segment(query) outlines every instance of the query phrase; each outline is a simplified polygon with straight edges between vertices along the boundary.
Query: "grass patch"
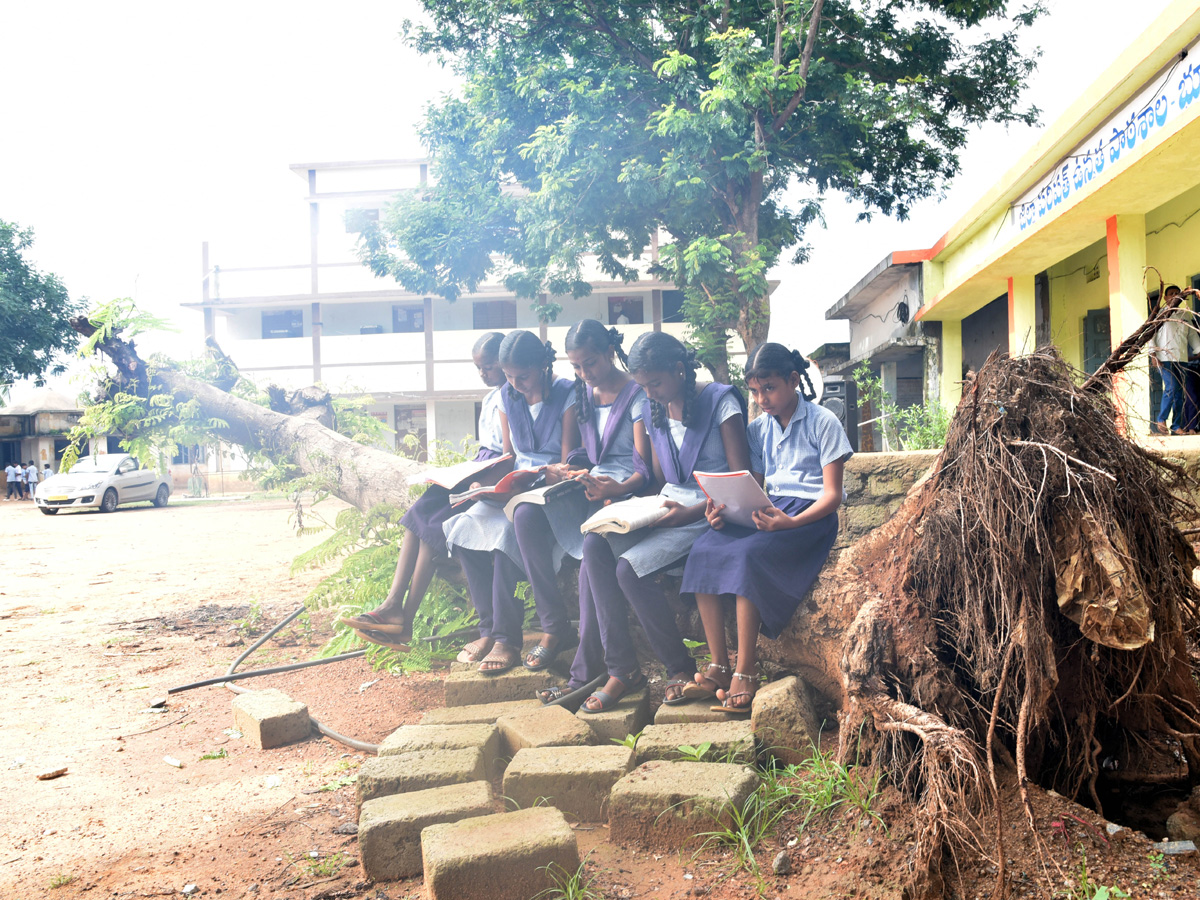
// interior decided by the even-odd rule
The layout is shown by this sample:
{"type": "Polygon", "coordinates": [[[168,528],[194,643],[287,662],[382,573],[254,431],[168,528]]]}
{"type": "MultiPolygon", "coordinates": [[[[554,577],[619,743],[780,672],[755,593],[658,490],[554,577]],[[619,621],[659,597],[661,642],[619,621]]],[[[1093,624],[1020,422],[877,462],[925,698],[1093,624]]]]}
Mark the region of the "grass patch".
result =
{"type": "Polygon", "coordinates": [[[58,873],[51,878],[48,884],[49,889],[55,889],[67,886],[71,884],[76,880],[74,874],[58,873]]]}

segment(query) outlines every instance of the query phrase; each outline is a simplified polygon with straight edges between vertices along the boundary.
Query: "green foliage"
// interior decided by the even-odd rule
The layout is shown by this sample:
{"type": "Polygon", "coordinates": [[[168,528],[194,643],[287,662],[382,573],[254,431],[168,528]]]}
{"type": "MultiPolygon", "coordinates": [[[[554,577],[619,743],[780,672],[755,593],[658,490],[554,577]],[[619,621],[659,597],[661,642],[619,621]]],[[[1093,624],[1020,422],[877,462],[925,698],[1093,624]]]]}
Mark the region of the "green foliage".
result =
{"type": "Polygon", "coordinates": [[[200,760],[219,760],[227,758],[227,751],[223,747],[218,749],[215,751],[207,752],[201,755],[200,760]]]}
{"type": "Polygon", "coordinates": [[[574,872],[569,872],[558,863],[552,863],[543,867],[539,867],[539,871],[544,871],[552,882],[552,886],[534,895],[533,900],[604,900],[603,894],[594,888],[595,876],[588,876],[585,870],[588,860],[586,856],[574,872]]]}
{"type": "MultiPolygon", "coordinates": [[[[351,617],[377,608],[387,596],[397,565],[400,543],[408,538],[405,529],[399,523],[403,510],[381,504],[366,514],[351,506],[337,514],[331,535],[319,545],[296,558],[292,565],[293,572],[341,558],[339,570],[323,579],[304,601],[309,610],[336,609],[339,617],[351,617]]],[[[368,659],[374,668],[399,673],[429,670],[435,660],[452,660],[459,649],[453,639],[426,641],[421,638],[453,634],[478,623],[463,589],[435,578],[413,622],[413,640],[407,653],[364,643],[354,630],[341,624],[335,624],[334,635],[321,650],[320,656],[334,656],[366,645],[368,659]]]]}
{"type": "Polygon", "coordinates": [[[631,750],[634,750],[643,732],[640,731],[636,734],[627,734],[623,739],[611,738],[610,740],[618,745],[623,746],[631,750]]]}
{"type": "Polygon", "coordinates": [[[45,375],[59,375],[65,370],[64,355],[78,344],[78,336],[67,320],[82,311],[79,303],[70,299],[67,290],[56,276],[39,272],[23,255],[33,245],[34,235],[31,229],[20,229],[16,224],[0,220],[0,321],[7,323],[0,331],[0,390],[5,390],[8,384],[21,378],[32,378],[42,385],[45,375]]]}
{"type": "Polygon", "coordinates": [[[1131,895],[1115,885],[1108,886],[1099,884],[1092,878],[1088,868],[1087,857],[1082,847],[1079,847],[1080,861],[1076,871],[1076,883],[1074,887],[1062,890],[1056,892],[1055,896],[1072,900],[1124,900],[1131,895]]]}
{"type": "Polygon", "coordinates": [[[832,752],[825,752],[814,746],[810,757],[801,764],[784,768],[786,779],[776,781],[776,789],[786,791],[804,810],[804,819],[798,831],[802,831],[815,818],[847,806],[859,811],[858,822],[865,820],[886,827],[875,806],[879,796],[882,774],[878,769],[869,770],[857,765],[840,764],[832,752]]]}
{"type": "Polygon", "coordinates": [[[861,204],[864,218],[877,211],[904,218],[915,201],[940,194],[955,173],[969,129],[983,122],[1034,122],[1037,110],[1021,108],[1019,94],[1037,55],[1022,52],[1018,37],[1044,9],[1036,2],[1010,18],[999,0],[931,4],[920,0],[825,0],[812,54],[805,54],[814,0],[770,4],[672,0],[590,0],[581,4],[549,4],[533,0],[423,0],[424,22],[405,24],[408,46],[436,57],[461,75],[463,88],[429,107],[422,130],[438,180],[400,198],[380,223],[363,223],[361,257],[378,274],[393,277],[410,290],[455,299],[495,273],[546,320],[558,312],[544,297],[587,295],[591,289],[582,263],[586,255],[613,281],[634,281],[659,234],[667,235],[651,273],[672,281],[685,293],[684,314],[705,363],[720,377],[727,374],[726,330],[735,329],[746,344],[764,339],[769,322],[767,271],[787,252],[798,262],[807,258],[805,230],[820,219],[823,199],[834,190],[861,204]]]}
{"type": "Polygon", "coordinates": [[[874,427],[884,435],[885,448],[906,450],[937,449],[944,445],[949,428],[951,415],[940,403],[935,402],[928,405],[916,405],[900,409],[883,386],[882,377],[872,375],[865,362],[854,370],[853,375],[861,400],[870,403],[874,427]]]}
{"type": "Polygon", "coordinates": [[[55,889],[67,886],[71,884],[76,880],[76,876],[72,874],[62,873],[58,873],[51,878],[47,886],[51,889],[55,889]]]}
{"type": "Polygon", "coordinates": [[[759,895],[764,896],[766,885],[755,857],[755,851],[762,840],[771,834],[788,810],[787,805],[760,785],[740,806],[728,802],[721,813],[713,816],[714,829],[695,836],[702,841],[695,854],[714,848],[729,850],[734,855],[734,872],[747,871],[756,879],[759,895]]]}
{"type": "Polygon", "coordinates": [[[711,742],[702,742],[696,746],[686,745],[681,745],[676,749],[680,759],[684,761],[703,762],[708,758],[712,748],[711,742]]]}

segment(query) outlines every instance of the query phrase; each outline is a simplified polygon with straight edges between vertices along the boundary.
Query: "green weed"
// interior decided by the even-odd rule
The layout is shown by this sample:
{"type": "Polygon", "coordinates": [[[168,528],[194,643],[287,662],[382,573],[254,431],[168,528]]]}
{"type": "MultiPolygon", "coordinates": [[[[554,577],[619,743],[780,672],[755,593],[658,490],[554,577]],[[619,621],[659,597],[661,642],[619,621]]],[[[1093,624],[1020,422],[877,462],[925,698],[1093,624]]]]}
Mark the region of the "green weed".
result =
{"type": "Polygon", "coordinates": [[[610,740],[618,745],[623,746],[631,750],[635,750],[638,742],[643,732],[640,731],[635,734],[627,734],[623,739],[611,738],[610,740]]]}
{"type": "Polygon", "coordinates": [[[858,765],[847,766],[837,762],[832,752],[826,753],[814,746],[812,756],[797,766],[789,766],[785,771],[794,777],[794,781],[789,781],[787,788],[805,808],[805,815],[799,831],[803,830],[812,819],[848,805],[860,812],[859,822],[864,818],[886,828],[881,816],[874,808],[880,792],[882,774],[879,770],[865,771],[858,765]]]}
{"type": "Polygon", "coordinates": [[[316,790],[322,792],[329,792],[353,785],[357,780],[357,774],[339,777],[318,787],[316,790]]]}
{"type": "Polygon", "coordinates": [[[718,848],[730,851],[734,858],[734,872],[747,871],[755,878],[760,896],[765,893],[766,884],[755,857],[755,850],[761,841],[772,833],[779,821],[790,808],[781,797],[760,785],[740,806],[728,802],[721,812],[713,817],[715,829],[696,835],[702,842],[693,857],[710,848],[718,848]]]}
{"type": "Polygon", "coordinates": [[[227,758],[227,752],[224,748],[220,748],[211,752],[207,752],[201,755],[200,760],[218,760],[227,758]]]}
{"type": "Polygon", "coordinates": [[[59,873],[51,878],[48,885],[49,889],[55,889],[67,886],[75,881],[75,877],[73,874],[59,873]]]}
{"type": "Polygon", "coordinates": [[[1130,897],[1128,893],[1114,885],[1100,885],[1094,881],[1088,869],[1086,853],[1079,847],[1081,859],[1076,872],[1076,883],[1074,888],[1058,891],[1054,896],[1068,900],[1123,900],[1130,897]]]}
{"type": "Polygon", "coordinates": [[[531,900],[604,900],[603,894],[593,888],[595,877],[586,875],[585,868],[588,859],[586,857],[574,872],[569,872],[558,863],[552,863],[547,866],[539,867],[539,871],[544,871],[554,884],[536,894],[531,900]]]}
{"type": "Polygon", "coordinates": [[[236,622],[236,626],[241,633],[246,634],[252,634],[260,631],[264,620],[264,616],[261,602],[257,599],[252,599],[246,617],[236,622]]]}
{"type": "Polygon", "coordinates": [[[681,760],[696,762],[704,762],[709,755],[712,747],[711,742],[702,742],[696,746],[686,745],[682,745],[677,748],[677,752],[681,760]]]}
{"type": "Polygon", "coordinates": [[[306,852],[298,861],[291,853],[287,854],[290,865],[300,870],[312,878],[330,877],[338,873],[347,866],[349,859],[344,853],[337,851],[323,858],[320,857],[317,851],[306,852]]]}

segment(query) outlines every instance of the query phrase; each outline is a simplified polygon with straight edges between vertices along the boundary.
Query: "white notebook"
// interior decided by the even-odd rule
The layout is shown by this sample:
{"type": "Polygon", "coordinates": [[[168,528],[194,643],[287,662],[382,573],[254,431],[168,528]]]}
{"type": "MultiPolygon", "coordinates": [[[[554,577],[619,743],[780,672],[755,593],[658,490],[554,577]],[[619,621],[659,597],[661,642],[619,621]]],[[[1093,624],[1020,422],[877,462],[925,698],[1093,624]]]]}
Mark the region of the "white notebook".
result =
{"type": "Polygon", "coordinates": [[[626,533],[650,526],[666,515],[667,509],[663,507],[663,500],[659,495],[645,497],[636,497],[626,500],[612,503],[600,509],[580,526],[581,533],[626,533]]]}
{"type": "Polygon", "coordinates": [[[716,473],[693,472],[698,484],[708,497],[717,505],[724,504],[726,508],[723,513],[724,518],[729,522],[751,528],[757,528],[752,518],[752,512],[774,505],[750,472],[744,471],[716,473]]]}

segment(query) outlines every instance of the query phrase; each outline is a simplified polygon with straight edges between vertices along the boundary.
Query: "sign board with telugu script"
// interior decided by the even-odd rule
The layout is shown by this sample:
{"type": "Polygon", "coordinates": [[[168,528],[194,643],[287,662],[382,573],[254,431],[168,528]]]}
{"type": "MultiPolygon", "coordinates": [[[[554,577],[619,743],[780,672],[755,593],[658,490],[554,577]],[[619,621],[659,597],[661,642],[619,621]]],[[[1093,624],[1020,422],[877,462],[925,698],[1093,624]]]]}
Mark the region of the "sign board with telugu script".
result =
{"type": "Polygon", "coordinates": [[[1022,232],[1038,224],[1073,195],[1081,191],[1095,178],[1128,162],[1135,148],[1149,140],[1169,122],[1188,112],[1195,113],[1191,105],[1200,103],[1200,55],[1194,52],[1200,44],[1198,38],[1169,65],[1159,72],[1115,114],[1075,148],[1011,208],[1011,224],[1022,232]]]}

